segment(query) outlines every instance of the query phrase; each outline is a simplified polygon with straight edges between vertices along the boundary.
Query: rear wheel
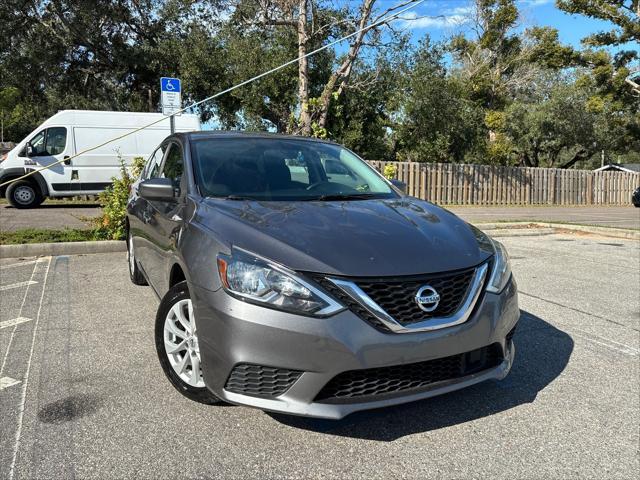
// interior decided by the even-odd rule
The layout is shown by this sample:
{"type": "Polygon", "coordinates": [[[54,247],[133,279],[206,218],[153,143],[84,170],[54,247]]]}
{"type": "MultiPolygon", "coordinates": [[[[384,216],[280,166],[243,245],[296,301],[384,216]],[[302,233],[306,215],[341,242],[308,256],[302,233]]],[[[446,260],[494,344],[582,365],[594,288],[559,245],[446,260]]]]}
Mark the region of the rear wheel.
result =
{"type": "Polygon", "coordinates": [[[133,244],[133,239],[130,231],[127,235],[127,253],[129,270],[130,278],[133,284],[138,285],[146,285],[148,284],[137,263],[135,252],[133,244]]]}
{"type": "Polygon", "coordinates": [[[165,374],[171,383],[181,394],[190,399],[201,403],[210,404],[223,403],[206,387],[203,379],[195,316],[186,281],[182,281],[171,288],[162,300],[157,313],[155,329],[155,336],[156,348],[160,363],[165,374]]]}
{"type": "Polygon", "coordinates": [[[21,209],[35,208],[41,204],[44,199],[38,187],[26,180],[19,180],[9,185],[6,191],[6,198],[13,207],[21,209]]]}

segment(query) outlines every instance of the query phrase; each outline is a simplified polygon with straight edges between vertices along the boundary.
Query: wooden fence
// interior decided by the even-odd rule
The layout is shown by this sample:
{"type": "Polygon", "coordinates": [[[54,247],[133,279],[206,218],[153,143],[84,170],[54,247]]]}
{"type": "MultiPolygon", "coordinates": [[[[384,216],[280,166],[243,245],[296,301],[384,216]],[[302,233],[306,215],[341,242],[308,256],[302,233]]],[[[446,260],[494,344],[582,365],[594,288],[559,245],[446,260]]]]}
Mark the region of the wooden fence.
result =
{"type": "Polygon", "coordinates": [[[394,164],[397,168],[396,178],[407,184],[407,194],[439,204],[478,205],[523,205],[536,204],[559,205],[624,205],[631,204],[632,193],[640,184],[640,174],[624,172],[597,172],[586,170],[571,170],[547,168],[529,168],[458,164],[438,164],[398,162],[369,161],[372,166],[382,172],[388,163],[394,164]]]}

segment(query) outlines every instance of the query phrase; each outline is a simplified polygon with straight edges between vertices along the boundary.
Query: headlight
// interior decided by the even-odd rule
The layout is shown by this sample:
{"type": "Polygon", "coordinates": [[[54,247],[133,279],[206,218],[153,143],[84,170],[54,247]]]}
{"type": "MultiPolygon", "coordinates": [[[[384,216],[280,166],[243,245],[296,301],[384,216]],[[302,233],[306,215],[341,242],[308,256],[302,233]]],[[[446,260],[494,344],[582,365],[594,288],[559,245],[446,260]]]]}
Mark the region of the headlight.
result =
{"type": "Polygon", "coordinates": [[[219,275],[226,291],[233,295],[254,303],[267,307],[306,315],[325,316],[333,314],[345,308],[326,294],[301,278],[293,272],[283,267],[239,249],[234,249],[231,256],[219,254],[217,259],[219,275]]]}
{"type": "Polygon", "coordinates": [[[511,270],[509,256],[504,246],[499,242],[491,239],[494,249],[494,263],[490,279],[486,290],[493,293],[500,293],[506,286],[511,276],[511,270]]]}

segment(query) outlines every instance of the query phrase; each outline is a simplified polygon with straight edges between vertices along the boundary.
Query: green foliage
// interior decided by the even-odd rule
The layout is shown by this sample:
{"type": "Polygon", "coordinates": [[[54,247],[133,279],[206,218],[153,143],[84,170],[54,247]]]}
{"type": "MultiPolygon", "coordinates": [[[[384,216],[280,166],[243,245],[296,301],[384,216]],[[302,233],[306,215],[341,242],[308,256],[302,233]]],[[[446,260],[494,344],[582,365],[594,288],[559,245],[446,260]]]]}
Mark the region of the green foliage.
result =
{"type": "Polygon", "coordinates": [[[121,177],[114,177],[112,185],[100,194],[99,198],[102,208],[102,216],[98,218],[95,232],[96,238],[111,240],[121,240],[126,238],[126,209],[131,187],[143,169],[145,161],[142,157],[137,157],[133,159],[132,166],[128,169],[124,159],[120,158],[121,168],[121,177]]]}
{"type": "Polygon", "coordinates": [[[395,164],[389,163],[385,165],[383,172],[384,177],[390,180],[395,178],[397,173],[397,165],[395,164]]]}
{"type": "MultiPolygon", "coordinates": [[[[630,42],[640,43],[640,24],[638,0],[557,0],[558,7],[568,13],[584,15],[594,19],[611,22],[613,27],[611,30],[598,32],[585,38],[584,42],[588,45],[595,46],[612,46],[624,44],[630,42]]],[[[636,57],[638,52],[636,47],[636,57]]]]}

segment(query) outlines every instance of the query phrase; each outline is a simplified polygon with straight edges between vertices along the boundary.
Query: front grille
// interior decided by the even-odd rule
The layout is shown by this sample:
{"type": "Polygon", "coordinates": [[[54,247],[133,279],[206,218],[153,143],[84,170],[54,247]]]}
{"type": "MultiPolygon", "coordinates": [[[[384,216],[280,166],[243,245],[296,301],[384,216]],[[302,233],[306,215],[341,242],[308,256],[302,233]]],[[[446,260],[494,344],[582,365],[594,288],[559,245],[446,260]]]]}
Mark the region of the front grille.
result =
{"type": "Polygon", "coordinates": [[[402,325],[410,325],[433,317],[446,317],[455,313],[463,303],[475,273],[475,268],[462,271],[420,276],[371,279],[352,279],[360,288],[389,315],[402,325]],[[419,308],[415,300],[416,294],[421,287],[427,285],[433,287],[440,296],[440,301],[436,309],[431,312],[426,312],[419,308]]]}
{"type": "Polygon", "coordinates": [[[314,277],[314,280],[324,288],[324,289],[338,300],[352,312],[382,332],[388,333],[391,331],[382,322],[358,302],[329,280],[319,275],[314,277]]]}
{"type": "Polygon", "coordinates": [[[225,385],[225,390],[235,393],[260,397],[276,397],[286,392],[297,380],[303,372],[301,371],[270,367],[251,364],[238,364],[233,369],[225,385]]]}
{"type": "Polygon", "coordinates": [[[427,390],[436,383],[459,378],[498,366],[503,360],[502,350],[499,344],[495,344],[461,354],[422,362],[400,365],[343,372],[332,379],[320,392],[314,401],[326,403],[347,403],[356,401],[379,400],[384,398],[427,390]]]}

